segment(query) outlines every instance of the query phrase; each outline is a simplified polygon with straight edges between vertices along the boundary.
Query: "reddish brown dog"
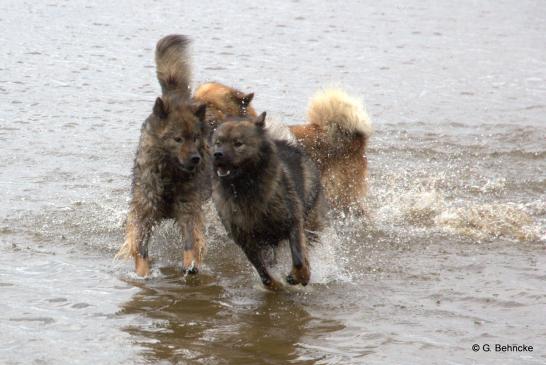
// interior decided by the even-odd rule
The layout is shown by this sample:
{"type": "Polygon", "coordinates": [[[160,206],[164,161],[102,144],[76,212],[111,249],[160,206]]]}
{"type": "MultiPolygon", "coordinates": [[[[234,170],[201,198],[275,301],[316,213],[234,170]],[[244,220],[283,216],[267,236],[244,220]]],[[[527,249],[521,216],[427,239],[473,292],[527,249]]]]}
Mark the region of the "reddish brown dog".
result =
{"type": "MultiPolygon", "coordinates": [[[[341,211],[362,215],[366,213],[364,199],[367,193],[367,179],[368,167],[366,153],[366,148],[372,132],[371,122],[361,102],[339,89],[328,89],[317,92],[311,101],[307,113],[307,123],[289,126],[296,139],[300,142],[306,152],[317,165],[321,173],[321,181],[327,198],[332,208],[341,211]]],[[[256,113],[251,104],[254,93],[245,94],[238,90],[219,83],[207,83],[200,86],[194,94],[194,99],[207,105],[207,117],[215,114],[213,128],[228,116],[247,114],[251,117],[255,117],[256,113]]]]}

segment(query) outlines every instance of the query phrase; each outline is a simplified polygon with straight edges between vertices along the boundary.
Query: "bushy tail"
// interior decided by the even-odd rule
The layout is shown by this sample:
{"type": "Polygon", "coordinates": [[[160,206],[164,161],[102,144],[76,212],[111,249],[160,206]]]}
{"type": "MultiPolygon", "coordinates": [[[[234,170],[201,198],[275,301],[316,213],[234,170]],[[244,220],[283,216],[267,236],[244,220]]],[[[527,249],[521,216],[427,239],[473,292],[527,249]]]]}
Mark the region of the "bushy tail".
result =
{"type": "Polygon", "coordinates": [[[365,144],[372,133],[372,125],[367,113],[361,101],[349,95],[341,89],[324,89],[318,91],[312,99],[309,105],[307,113],[308,117],[308,123],[315,124],[325,131],[328,137],[328,142],[339,147],[350,144],[356,139],[360,140],[365,144]]]}
{"type": "Polygon", "coordinates": [[[190,59],[188,50],[190,41],[186,36],[173,34],[166,36],[159,40],[156,46],[156,51],[155,56],[157,71],[157,77],[162,89],[162,94],[165,95],[173,93],[185,98],[189,98],[191,94],[190,86],[191,74],[191,70],[190,59]]]}

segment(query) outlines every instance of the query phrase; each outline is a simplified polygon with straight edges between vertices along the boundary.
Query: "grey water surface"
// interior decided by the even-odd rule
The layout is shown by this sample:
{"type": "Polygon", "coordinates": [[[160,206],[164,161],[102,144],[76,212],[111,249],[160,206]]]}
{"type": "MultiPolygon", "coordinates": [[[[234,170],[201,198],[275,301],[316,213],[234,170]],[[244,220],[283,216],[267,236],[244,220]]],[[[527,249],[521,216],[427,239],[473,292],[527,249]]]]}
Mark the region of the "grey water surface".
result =
{"type": "MultiPolygon", "coordinates": [[[[0,6],[0,341],[0,364],[288,364],[545,364],[546,357],[546,3],[539,1],[285,1],[281,2],[233,1],[1,1],[0,6]],[[123,222],[128,206],[131,167],[141,125],[160,92],[153,60],[155,41],[169,33],[188,34],[193,40],[194,84],[214,80],[256,93],[255,107],[287,123],[303,123],[308,100],[321,86],[341,86],[364,101],[376,129],[369,146],[369,222],[345,216],[332,222],[311,254],[313,273],[311,285],[270,294],[261,288],[258,277],[222,229],[211,206],[207,207],[208,254],[203,272],[192,278],[179,274],[180,252],[176,230],[169,221],[156,231],[150,248],[155,259],[153,275],[145,281],[134,276],[131,263],[112,260],[123,239],[123,222]],[[534,352],[473,352],[472,345],[523,344],[534,346],[534,352]]],[[[282,259],[277,272],[287,270],[282,259]]]]}

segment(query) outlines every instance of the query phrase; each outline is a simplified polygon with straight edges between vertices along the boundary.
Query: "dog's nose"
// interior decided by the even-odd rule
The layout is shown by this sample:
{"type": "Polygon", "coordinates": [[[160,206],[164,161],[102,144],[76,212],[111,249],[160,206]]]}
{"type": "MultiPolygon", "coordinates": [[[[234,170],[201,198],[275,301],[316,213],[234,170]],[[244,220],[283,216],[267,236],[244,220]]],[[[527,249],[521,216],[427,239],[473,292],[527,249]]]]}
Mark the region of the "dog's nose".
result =
{"type": "Polygon", "coordinates": [[[219,159],[223,158],[224,155],[222,151],[218,151],[214,152],[214,157],[215,159],[219,159]]]}
{"type": "Polygon", "coordinates": [[[196,165],[200,162],[201,158],[199,155],[193,155],[190,160],[191,160],[192,164],[196,165]]]}

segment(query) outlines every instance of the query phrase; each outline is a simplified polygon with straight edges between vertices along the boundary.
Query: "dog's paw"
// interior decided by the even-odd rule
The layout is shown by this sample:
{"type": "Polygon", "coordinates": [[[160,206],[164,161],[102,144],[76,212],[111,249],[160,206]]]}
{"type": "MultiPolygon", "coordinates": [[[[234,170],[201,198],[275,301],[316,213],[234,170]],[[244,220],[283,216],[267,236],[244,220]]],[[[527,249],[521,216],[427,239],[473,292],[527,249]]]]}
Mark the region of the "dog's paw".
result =
{"type": "Polygon", "coordinates": [[[182,274],[195,275],[199,273],[199,269],[197,267],[193,266],[192,267],[186,268],[182,268],[181,270],[182,274]]]}
{"type": "Polygon", "coordinates": [[[139,255],[138,254],[135,258],[135,271],[139,276],[144,277],[148,276],[150,273],[150,260],[146,259],[139,255]]]}
{"type": "Polygon", "coordinates": [[[292,270],[289,275],[286,276],[286,280],[290,285],[294,285],[301,284],[305,286],[309,283],[310,277],[310,270],[308,265],[303,265],[303,266],[299,268],[293,267],[292,270]]]}
{"type": "Polygon", "coordinates": [[[267,280],[262,280],[262,282],[265,288],[271,291],[278,291],[282,289],[283,287],[282,283],[279,282],[273,279],[269,279],[267,280]]]}
{"type": "Polygon", "coordinates": [[[199,271],[199,264],[192,250],[186,250],[185,252],[184,250],[183,261],[182,271],[183,273],[192,274],[197,274],[199,271]]]}
{"type": "Polygon", "coordinates": [[[198,274],[199,270],[198,266],[196,265],[195,261],[191,261],[191,263],[189,263],[189,265],[184,264],[181,270],[183,274],[188,274],[193,275],[198,274]]]}
{"type": "Polygon", "coordinates": [[[188,275],[189,274],[194,275],[199,273],[199,269],[195,266],[191,267],[187,270],[188,275]]]}
{"type": "Polygon", "coordinates": [[[287,283],[291,285],[295,285],[299,284],[299,282],[292,274],[288,274],[285,279],[286,279],[287,283]]]}

